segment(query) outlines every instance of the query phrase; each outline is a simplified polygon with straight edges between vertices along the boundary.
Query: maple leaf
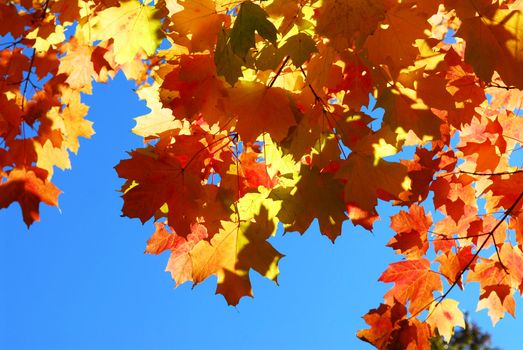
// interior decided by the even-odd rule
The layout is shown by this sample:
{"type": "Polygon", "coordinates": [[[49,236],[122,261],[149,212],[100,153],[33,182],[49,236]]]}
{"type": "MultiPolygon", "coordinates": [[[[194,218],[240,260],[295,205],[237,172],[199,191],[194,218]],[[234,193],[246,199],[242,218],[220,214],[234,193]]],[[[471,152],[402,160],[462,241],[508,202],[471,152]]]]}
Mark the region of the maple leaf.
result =
{"type": "Polygon", "coordinates": [[[366,37],[375,31],[379,22],[385,17],[385,7],[382,1],[371,1],[363,0],[347,2],[347,1],[328,0],[323,2],[321,7],[318,12],[316,31],[320,34],[347,45],[358,35],[358,40],[364,41],[366,37]],[[347,20],[341,22],[337,20],[339,18],[347,18],[347,20]]]}
{"type": "Polygon", "coordinates": [[[40,221],[39,208],[40,202],[54,206],[58,206],[58,195],[62,192],[46,179],[47,175],[46,172],[38,168],[31,169],[14,169],[10,171],[6,181],[0,182],[0,208],[6,208],[15,201],[18,202],[22,211],[25,224],[29,227],[34,221],[40,221]]]}
{"type": "Polygon", "coordinates": [[[277,30],[272,22],[267,19],[267,13],[259,6],[250,1],[242,2],[236,19],[229,35],[232,51],[241,58],[245,58],[249,50],[255,46],[255,32],[275,45],[276,45],[277,34],[277,30]]]}
{"type": "Polygon", "coordinates": [[[67,74],[68,76],[66,81],[71,88],[75,90],[79,90],[90,94],[92,91],[91,82],[95,74],[94,65],[91,60],[93,49],[89,46],[78,42],[73,38],[64,48],[67,52],[65,56],[61,58],[58,74],[67,74]]]}
{"type": "Polygon", "coordinates": [[[209,124],[213,124],[217,122],[226,123],[227,116],[224,109],[227,103],[228,93],[221,80],[217,77],[215,69],[210,55],[182,55],[178,64],[165,78],[160,88],[162,92],[169,92],[168,96],[159,95],[164,102],[164,106],[172,110],[174,115],[189,119],[202,115],[209,124]]]}
{"type": "Polygon", "coordinates": [[[504,317],[505,313],[508,312],[514,317],[515,313],[515,301],[513,295],[513,290],[507,285],[502,284],[498,285],[494,285],[486,287],[480,297],[480,301],[478,302],[477,311],[479,311],[486,308],[494,326],[497,322],[504,317]]]}
{"type": "Polygon", "coordinates": [[[312,54],[317,51],[316,45],[314,41],[311,37],[304,33],[299,33],[289,38],[285,43],[280,49],[280,53],[286,56],[290,56],[293,63],[296,67],[299,67],[309,60],[312,54]]]}
{"type": "Polygon", "coordinates": [[[407,312],[405,306],[400,303],[395,303],[391,306],[382,303],[379,308],[371,310],[368,314],[364,316],[364,320],[371,326],[371,329],[358,331],[357,335],[359,338],[370,343],[379,349],[406,349],[413,350],[417,349],[430,350],[430,343],[428,340],[431,335],[431,332],[427,324],[422,323],[416,319],[406,319],[407,312]]]}
{"type": "Polygon", "coordinates": [[[275,87],[271,88],[259,83],[240,82],[233,88],[229,89],[230,101],[230,109],[237,117],[236,129],[244,141],[254,142],[260,134],[267,133],[276,141],[281,141],[287,134],[289,128],[296,124],[293,112],[291,108],[291,97],[287,95],[285,90],[275,87]]]}
{"type": "Polygon", "coordinates": [[[69,93],[64,93],[63,100],[67,104],[61,115],[63,120],[65,139],[65,146],[76,154],[78,152],[79,144],[78,137],[90,138],[94,133],[92,126],[92,122],[87,120],[84,118],[90,108],[80,102],[80,93],[73,90],[69,93]]]}
{"type": "Polygon", "coordinates": [[[46,170],[48,174],[47,178],[50,180],[53,174],[54,165],[63,170],[72,168],[70,162],[69,155],[65,147],[55,147],[51,140],[46,140],[43,145],[39,143],[35,144],[35,151],[37,155],[38,160],[36,164],[38,168],[46,170]]]}
{"type": "Polygon", "coordinates": [[[428,324],[434,329],[438,330],[439,334],[443,337],[446,342],[449,342],[453,333],[455,327],[457,326],[465,328],[465,321],[462,312],[459,310],[457,301],[450,299],[444,299],[441,303],[432,305],[429,311],[430,315],[427,320],[428,324]]]}
{"type": "Polygon", "coordinates": [[[80,15],[80,6],[81,4],[77,1],[57,0],[59,1],[54,1],[51,5],[51,11],[59,14],[59,18],[62,23],[67,22],[72,22],[76,20],[80,15]]]}
{"type": "Polygon", "coordinates": [[[221,27],[221,23],[225,20],[225,15],[217,13],[215,2],[211,0],[187,0],[185,1],[178,1],[178,5],[182,5],[183,9],[179,10],[178,8],[172,10],[170,20],[172,24],[171,29],[184,36],[190,38],[191,47],[191,51],[203,51],[207,49],[212,49],[216,41],[216,37],[221,27]]]}
{"type": "Polygon", "coordinates": [[[341,233],[342,224],[346,218],[344,211],[345,205],[341,193],[343,186],[341,182],[334,178],[333,174],[327,173],[321,173],[318,168],[310,168],[302,165],[299,179],[294,188],[277,188],[271,192],[271,197],[277,200],[282,200],[282,207],[277,216],[284,225],[285,230],[290,231],[297,231],[304,233],[309,227],[314,219],[317,218],[320,226],[320,232],[330,238],[333,242],[341,233]]]}
{"type": "Polygon", "coordinates": [[[405,305],[410,301],[408,309],[411,314],[416,314],[429,307],[432,300],[434,299],[433,292],[442,290],[442,285],[441,280],[438,274],[430,269],[430,261],[426,259],[419,259],[417,260],[410,260],[402,262],[392,263],[378,279],[383,282],[394,282],[394,287],[385,294],[385,299],[388,303],[392,303],[395,299],[405,305]]]}
{"type": "Polygon", "coordinates": [[[427,234],[432,224],[432,219],[430,214],[426,216],[423,208],[413,204],[409,209],[409,212],[401,211],[397,214],[391,217],[391,227],[397,234],[386,244],[392,248],[398,250],[409,259],[418,259],[425,255],[428,248],[427,234]]]}
{"type": "Polygon", "coordinates": [[[136,126],[131,130],[137,135],[147,138],[156,138],[162,133],[170,130],[183,128],[182,122],[174,118],[171,110],[164,108],[159,98],[158,84],[154,84],[151,86],[144,86],[137,91],[138,96],[143,100],[145,100],[147,107],[152,111],[148,114],[135,118],[136,122],[136,126]]]}
{"type": "Polygon", "coordinates": [[[276,281],[279,271],[277,265],[282,255],[265,240],[275,232],[274,218],[271,214],[271,208],[267,208],[263,205],[259,193],[242,197],[242,202],[250,207],[249,211],[254,214],[251,219],[245,218],[243,223],[233,222],[223,222],[221,231],[214,236],[210,242],[202,241],[195,246],[191,251],[194,283],[198,283],[215,273],[218,277],[217,293],[223,294],[229,305],[236,305],[242,296],[252,296],[251,286],[248,274],[250,269],[254,269],[263,276],[276,281]]]}
{"type": "Polygon", "coordinates": [[[160,11],[150,5],[143,4],[137,0],[129,0],[121,3],[119,7],[110,7],[98,13],[95,19],[95,23],[92,27],[92,40],[103,40],[114,39],[115,62],[119,64],[124,64],[133,61],[138,54],[144,53],[150,56],[155,52],[162,39],[162,35],[160,29],[162,25],[159,17],[160,11]]]}
{"type": "Polygon", "coordinates": [[[356,205],[360,208],[368,212],[373,212],[377,204],[377,198],[388,199],[396,198],[404,189],[407,174],[406,170],[402,165],[381,160],[375,165],[373,157],[363,156],[356,153],[351,153],[338,172],[336,176],[342,179],[347,179],[345,187],[345,201],[356,205]],[[373,195],[369,196],[369,192],[373,195]]]}
{"type": "Polygon", "coordinates": [[[15,4],[11,3],[0,3],[0,35],[4,36],[9,33],[15,38],[20,37],[24,32],[24,27],[29,24],[31,19],[29,14],[18,11],[15,4]]]}
{"type": "Polygon", "coordinates": [[[489,10],[485,9],[483,11],[474,13],[469,16],[462,18],[462,23],[456,35],[465,39],[468,44],[465,53],[465,60],[474,67],[475,72],[484,82],[491,82],[494,71],[498,72],[504,82],[509,85],[513,85],[519,88],[523,88],[522,72],[523,54],[517,44],[523,40],[523,29],[518,24],[522,17],[521,9],[498,9],[493,13],[489,13],[489,10]]]}
{"type": "Polygon", "coordinates": [[[424,37],[423,31],[428,28],[428,24],[427,19],[422,12],[417,9],[411,1],[405,3],[397,4],[386,12],[383,24],[371,35],[366,39],[365,46],[369,52],[370,59],[375,62],[386,62],[391,70],[396,71],[407,66],[415,59],[419,52],[415,45],[416,40],[424,37]]]}
{"type": "MultiPolygon", "coordinates": [[[[166,203],[170,210],[169,225],[173,227],[179,235],[186,236],[190,231],[190,225],[197,222],[197,218],[201,212],[205,189],[201,187],[201,171],[204,152],[197,153],[190,163],[186,160],[178,158],[173,150],[166,151],[149,148],[131,152],[131,159],[121,161],[115,168],[119,176],[127,179],[132,182],[124,186],[123,193],[124,205],[122,211],[124,215],[139,218],[143,223],[149,219],[166,203]]],[[[189,147],[198,150],[198,147],[205,150],[204,145],[190,136],[186,136],[185,141],[190,144],[189,147]]],[[[181,139],[178,147],[188,146],[181,139]]]]}
{"type": "Polygon", "coordinates": [[[195,245],[202,240],[208,238],[207,231],[203,225],[198,224],[191,227],[191,233],[188,235],[186,240],[178,241],[182,244],[177,244],[171,249],[171,253],[165,270],[170,273],[177,286],[185,282],[192,280],[193,267],[190,252],[195,245]]]}
{"type": "Polygon", "coordinates": [[[148,241],[145,252],[149,254],[160,254],[169,249],[171,252],[167,266],[166,271],[170,272],[173,279],[177,285],[192,280],[192,261],[189,253],[196,244],[203,239],[207,238],[207,231],[203,225],[195,224],[191,227],[191,232],[186,239],[178,235],[174,232],[164,223],[155,223],[155,231],[148,241]]]}
{"type": "Polygon", "coordinates": [[[222,29],[218,35],[216,50],[214,58],[214,62],[216,66],[216,70],[218,75],[223,76],[228,83],[232,86],[237,82],[239,77],[243,77],[242,68],[243,63],[240,57],[239,57],[234,53],[230,44],[224,31],[222,29]]]}
{"type": "Polygon", "coordinates": [[[399,303],[395,303],[392,307],[386,304],[381,304],[378,309],[372,309],[363,317],[365,321],[372,328],[358,331],[357,335],[359,338],[372,344],[380,349],[385,349],[390,340],[391,335],[398,322],[406,317],[407,313],[405,306],[399,303]]]}
{"type": "Polygon", "coordinates": [[[388,346],[392,349],[400,348],[410,350],[415,350],[419,349],[426,350],[430,350],[430,340],[431,334],[429,326],[425,323],[422,322],[417,319],[413,319],[409,320],[403,320],[399,322],[399,328],[392,333],[392,338],[388,346]]]}

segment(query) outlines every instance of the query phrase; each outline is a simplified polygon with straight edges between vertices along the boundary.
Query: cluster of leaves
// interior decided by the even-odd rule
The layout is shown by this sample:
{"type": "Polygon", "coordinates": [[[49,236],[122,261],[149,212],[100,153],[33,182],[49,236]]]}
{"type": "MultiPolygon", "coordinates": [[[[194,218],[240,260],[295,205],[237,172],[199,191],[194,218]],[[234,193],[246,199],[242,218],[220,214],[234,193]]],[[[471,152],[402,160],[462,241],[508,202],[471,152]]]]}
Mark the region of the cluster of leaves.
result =
{"type": "Polygon", "coordinates": [[[94,134],[80,95],[91,92],[92,81],[104,82],[120,71],[141,86],[137,92],[152,112],[138,118],[134,133],[144,138],[145,144],[115,166],[119,176],[127,180],[123,187],[123,215],[156,223],[145,252],[153,254],[171,251],[167,269],[178,284],[188,281],[196,284],[216,274],[218,291],[232,305],[252,293],[249,275],[251,269],[276,282],[281,254],[268,241],[281,222],[285,230],[304,233],[316,219],[322,233],[334,242],[346,220],[370,230],[379,216],[376,208],[380,199],[406,208],[390,218],[395,234],[388,245],[404,258],[388,267],[379,280],[393,284],[381,305],[363,317],[370,327],[357,335],[378,348],[430,349],[430,337],[437,333],[449,340],[455,326],[465,326],[457,301],[447,298],[450,291],[472,281],[480,283],[479,309],[486,308],[495,324],[507,312],[514,315],[515,295],[523,293],[523,174],[509,159],[522,140],[523,124],[514,110],[521,107],[523,97],[522,2],[513,0],[377,1],[302,0],[242,1],[220,0],[126,0],[0,0],[0,74],[0,209],[18,201],[27,226],[39,219],[39,204],[57,205],[60,191],[51,181],[54,167],[70,168],[69,152],[78,152],[78,138],[94,134]],[[361,110],[372,97],[384,112],[383,120],[376,120],[361,110]],[[439,213],[436,223],[423,207],[432,205],[439,213]],[[444,39],[449,30],[456,31],[454,43],[444,39]],[[413,149],[413,157],[406,157],[405,149],[413,149]]]}

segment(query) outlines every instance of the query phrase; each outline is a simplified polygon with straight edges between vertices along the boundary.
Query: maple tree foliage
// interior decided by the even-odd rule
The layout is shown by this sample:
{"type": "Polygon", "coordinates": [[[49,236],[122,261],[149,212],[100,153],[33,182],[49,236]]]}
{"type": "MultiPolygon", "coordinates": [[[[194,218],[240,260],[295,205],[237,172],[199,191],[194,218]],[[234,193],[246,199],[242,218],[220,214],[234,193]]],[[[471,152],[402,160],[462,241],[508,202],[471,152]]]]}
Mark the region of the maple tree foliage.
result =
{"type": "Polygon", "coordinates": [[[60,191],[52,181],[54,168],[70,169],[69,154],[78,152],[80,137],[89,138],[94,132],[81,96],[92,92],[92,82],[107,82],[120,71],[139,86],[137,93],[152,112],[137,118],[134,133],[144,138],[144,147],[134,150],[114,168],[125,181],[122,189],[123,215],[146,222],[152,219],[156,227],[146,246],[146,254],[171,253],[167,268],[177,285],[189,281],[196,285],[210,276],[217,276],[217,290],[232,306],[253,293],[249,277],[251,269],[276,282],[281,254],[268,241],[281,223],[286,231],[305,232],[316,219],[322,234],[335,241],[347,220],[370,231],[378,216],[379,199],[404,207],[390,219],[395,234],[387,244],[402,257],[388,266],[379,281],[392,284],[382,303],[363,317],[369,328],[358,332],[358,337],[381,349],[430,349],[430,338],[438,333],[449,341],[455,328],[465,326],[458,302],[448,297],[451,291],[477,281],[480,289],[478,309],[487,309],[494,324],[508,313],[514,316],[516,296],[523,294],[523,173],[510,159],[523,141],[523,123],[515,111],[521,108],[523,97],[522,2],[514,0],[375,1],[299,0],[248,1],[212,0],[0,0],[0,209],[18,201],[27,226],[38,220],[40,203],[57,206],[60,191]],[[369,105],[371,97],[384,112],[383,120],[371,117],[360,107],[369,105]],[[454,43],[444,39],[450,29],[456,33],[454,43]]]}

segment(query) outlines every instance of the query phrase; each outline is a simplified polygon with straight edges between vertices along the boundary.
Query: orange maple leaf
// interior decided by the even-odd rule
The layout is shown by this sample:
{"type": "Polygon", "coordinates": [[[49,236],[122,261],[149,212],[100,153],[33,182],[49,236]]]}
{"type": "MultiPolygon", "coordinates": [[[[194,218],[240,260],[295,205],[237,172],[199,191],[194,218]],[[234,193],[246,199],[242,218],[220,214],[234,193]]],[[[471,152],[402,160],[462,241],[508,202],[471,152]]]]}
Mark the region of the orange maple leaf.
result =
{"type": "Polygon", "coordinates": [[[433,292],[442,290],[443,286],[440,277],[438,273],[430,269],[430,261],[427,259],[420,259],[416,260],[411,260],[400,262],[390,264],[386,271],[380,276],[379,280],[388,283],[393,282],[395,286],[385,294],[385,299],[388,304],[392,304],[396,300],[405,305],[410,301],[408,309],[411,314],[417,314],[423,310],[428,309],[431,303],[434,299],[433,292]]]}
{"type": "Polygon", "coordinates": [[[61,192],[57,187],[47,180],[47,172],[35,167],[27,169],[14,169],[9,172],[7,179],[0,184],[0,208],[6,208],[13,202],[18,202],[22,210],[24,221],[28,227],[35,221],[40,221],[39,208],[40,202],[54,206],[58,206],[58,197],[61,192]]]}

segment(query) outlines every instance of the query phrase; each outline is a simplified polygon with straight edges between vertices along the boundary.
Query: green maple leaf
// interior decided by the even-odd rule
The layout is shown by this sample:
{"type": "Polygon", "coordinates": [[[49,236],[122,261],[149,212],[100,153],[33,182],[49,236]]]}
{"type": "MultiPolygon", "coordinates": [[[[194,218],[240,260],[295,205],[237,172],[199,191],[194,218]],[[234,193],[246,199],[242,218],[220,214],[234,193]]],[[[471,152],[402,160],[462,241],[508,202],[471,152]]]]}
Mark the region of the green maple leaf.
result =
{"type": "Polygon", "coordinates": [[[217,74],[224,77],[227,82],[233,86],[238,80],[238,78],[242,76],[242,60],[236,55],[234,53],[230,45],[227,41],[226,35],[224,29],[218,34],[218,38],[214,60],[216,66],[217,74]]]}
{"type": "Polygon", "coordinates": [[[245,58],[249,50],[255,46],[255,32],[256,32],[265,39],[268,40],[276,46],[277,34],[277,30],[273,24],[267,19],[268,15],[261,7],[249,1],[247,1],[242,3],[237,17],[230,34],[230,42],[233,52],[241,58],[245,58]]]}
{"type": "Polygon", "coordinates": [[[308,35],[304,33],[299,33],[289,38],[285,44],[281,48],[282,53],[291,57],[293,63],[296,67],[300,67],[304,63],[309,60],[312,54],[317,51],[316,44],[312,38],[308,35]]]}

